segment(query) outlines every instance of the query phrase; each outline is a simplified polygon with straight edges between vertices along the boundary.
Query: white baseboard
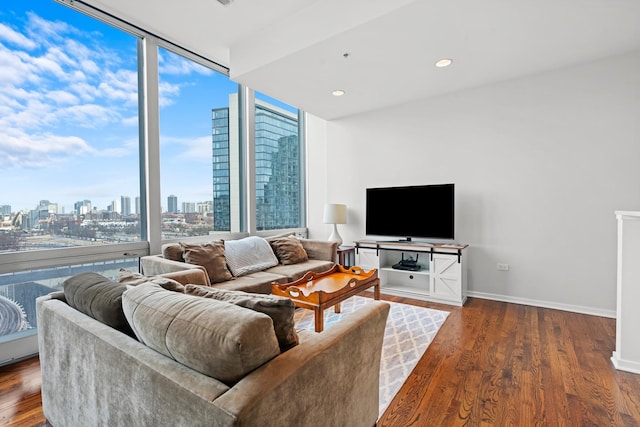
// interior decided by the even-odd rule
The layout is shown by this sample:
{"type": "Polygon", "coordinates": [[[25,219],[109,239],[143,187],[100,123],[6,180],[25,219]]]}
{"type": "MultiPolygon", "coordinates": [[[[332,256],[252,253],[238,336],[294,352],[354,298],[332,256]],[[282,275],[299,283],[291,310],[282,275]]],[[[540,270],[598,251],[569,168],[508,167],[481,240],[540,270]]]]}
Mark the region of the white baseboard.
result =
{"type": "Polygon", "coordinates": [[[640,374],[640,363],[635,361],[631,361],[618,358],[618,353],[614,350],[611,360],[613,364],[616,369],[625,371],[637,374],[640,374]]]}
{"type": "Polygon", "coordinates": [[[538,307],[547,308],[565,311],[611,318],[616,318],[616,310],[605,310],[591,307],[587,307],[568,304],[563,304],[554,302],[515,297],[481,292],[470,291],[466,294],[470,297],[493,300],[510,303],[520,304],[538,307]]]}

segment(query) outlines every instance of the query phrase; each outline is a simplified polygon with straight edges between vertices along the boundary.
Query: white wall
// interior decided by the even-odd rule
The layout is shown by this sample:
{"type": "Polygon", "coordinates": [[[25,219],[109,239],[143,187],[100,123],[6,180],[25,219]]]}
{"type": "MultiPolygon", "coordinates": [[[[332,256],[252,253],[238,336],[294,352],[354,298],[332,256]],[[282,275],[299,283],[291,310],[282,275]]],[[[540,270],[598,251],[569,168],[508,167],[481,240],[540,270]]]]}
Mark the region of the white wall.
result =
{"type": "MultiPolygon", "coordinates": [[[[318,138],[326,138],[327,162],[325,200],[347,204],[349,225],[339,226],[345,244],[364,237],[365,189],[373,186],[413,185],[452,182],[456,184],[456,241],[470,244],[467,257],[470,295],[612,316],[616,313],[616,224],[614,210],[640,210],[640,51],[635,53],[566,69],[461,92],[327,123],[318,138]],[[510,271],[504,272],[495,270],[498,262],[510,264],[510,271]]],[[[321,223],[321,207],[314,206],[318,213],[308,225],[315,235],[329,233],[329,228],[321,223]]],[[[420,211],[407,212],[407,220],[420,221],[420,211]]],[[[309,136],[309,145],[323,144],[309,136]]],[[[318,184],[316,197],[323,197],[318,184]]]]}

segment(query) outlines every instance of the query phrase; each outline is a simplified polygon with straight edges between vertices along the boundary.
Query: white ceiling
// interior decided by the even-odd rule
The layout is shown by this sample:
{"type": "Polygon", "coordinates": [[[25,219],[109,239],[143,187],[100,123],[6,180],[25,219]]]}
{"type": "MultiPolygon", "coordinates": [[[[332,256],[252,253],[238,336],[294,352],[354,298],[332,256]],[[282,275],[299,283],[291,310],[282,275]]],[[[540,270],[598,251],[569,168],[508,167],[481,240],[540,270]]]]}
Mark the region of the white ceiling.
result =
{"type": "Polygon", "coordinates": [[[215,0],[157,0],[150,2],[139,0],[84,0],[88,3],[230,68],[232,79],[325,119],[334,119],[424,98],[608,57],[640,49],[640,0],[633,0],[358,0],[236,0],[226,7],[215,0]],[[435,68],[433,64],[443,56],[454,60],[449,68],[435,68]],[[342,98],[330,95],[333,89],[343,89],[346,93],[342,98]]]}

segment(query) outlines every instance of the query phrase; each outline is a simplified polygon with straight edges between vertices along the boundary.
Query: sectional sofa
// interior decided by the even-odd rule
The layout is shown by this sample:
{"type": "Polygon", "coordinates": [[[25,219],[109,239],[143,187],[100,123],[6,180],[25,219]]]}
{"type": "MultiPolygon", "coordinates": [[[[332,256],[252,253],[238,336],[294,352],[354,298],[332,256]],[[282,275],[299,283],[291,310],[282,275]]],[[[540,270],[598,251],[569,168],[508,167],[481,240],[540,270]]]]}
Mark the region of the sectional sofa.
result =
{"type": "Polygon", "coordinates": [[[280,297],[224,290],[213,287],[180,284],[181,274],[192,274],[201,270],[192,269],[170,275],[178,280],[156,277],[131,285],[111,281],[94,273],[84,273],[66,280],[63,291],[37,298],[38,334],[42,380],[42,404],[44,413],[52,426],[189,426],[300,427],[333,426],[370,427],[376,424],[378,413],[379,373],[382,342],[389,309],[389,303],[374,300],[321,333],[297,330],[294,345],[281,348],[275,318],[254,308],[265,305],[293,311],[292,301],[280,297]]]}
{"type": "Polygon", "coordinates": [[[271,282],[287,283],[302,277],[307,271],[320,272],[328,270],[335,264],[337,253],[337,242],[299,238],[291,234],[284,234],[265,238],[254,236],[247,236],[236,239],[216,240],[198,244],[170,243],[162,246],[161,254],[141,257],[140,261],[142,273],[148,276],[162,275],[195,269],[202,271],[198,279],[191,278],[191,283],[225,289],[267,294],[271,292],[271,282]]]}

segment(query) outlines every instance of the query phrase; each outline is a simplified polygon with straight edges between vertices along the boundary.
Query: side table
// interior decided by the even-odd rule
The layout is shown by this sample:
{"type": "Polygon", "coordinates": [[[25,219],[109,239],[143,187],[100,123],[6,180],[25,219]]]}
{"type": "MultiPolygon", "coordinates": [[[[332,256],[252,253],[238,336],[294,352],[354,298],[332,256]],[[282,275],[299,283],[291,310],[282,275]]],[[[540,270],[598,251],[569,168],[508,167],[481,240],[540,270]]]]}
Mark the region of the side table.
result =
{"type": "Polygon", "coordinates": [[[337,247],[337,263],[347,268],[355,265],[355,246],[343,246],[345,245],[337,247]]]}

